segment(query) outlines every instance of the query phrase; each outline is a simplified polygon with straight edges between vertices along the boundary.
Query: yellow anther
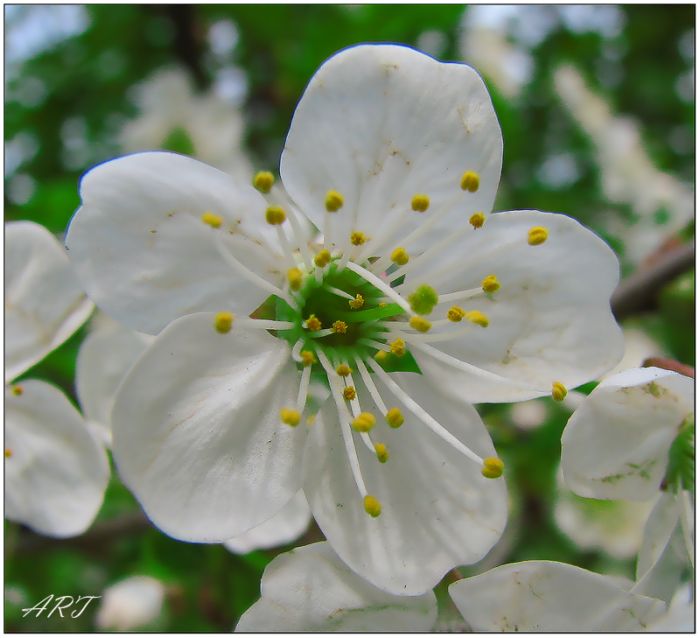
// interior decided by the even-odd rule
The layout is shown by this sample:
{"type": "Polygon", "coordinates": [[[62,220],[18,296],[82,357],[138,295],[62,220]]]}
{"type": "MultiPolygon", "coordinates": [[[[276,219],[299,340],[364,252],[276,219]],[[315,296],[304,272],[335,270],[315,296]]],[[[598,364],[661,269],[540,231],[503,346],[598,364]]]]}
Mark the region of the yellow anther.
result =
{"type": "Polygon", "coordinates": [[[469,222],[475,229],[481,228],[485,222],[486,218],[483,212],[477,211],[470,217],[469,222]]]}
{"type": "Polygon", "coordinates": [[[395,429],[400,427],[404,422],[404,417],[401,411],[398,407],[392,407],[386,412],[385,419],[389,426],[395,429]]]}
{"type": "Polygon", "coordinates": [[[211,227],[216,229],[220,228],[223,222],[223,218],[221,216],[211,212],[207,211],[201,215],[201,221],[205,224],[211,227]]]}
{"type": "Polygon", "coordinates": [[[233,313],[227,311],[224,311],[216,313],[214,321],[214,326],[216,331],[222,334],[229,333],[232,327],[235,317],[233,313]]]}
{"type": "Polygon", "coordinates": [[[380,364],[386,361],[388,354],[386,351],[382,350],[378,350],[374,355],[374,359],[380,364]]]}
{"type": "Polygon", "coordinates": [[[11,449],[9,448],[4,448],[4,454],[5,458],[9,458],[12,457],[13,453],[11,449]]]}
{"type": "Polygon", "coordinates": [[[349,300],[348,303],[351,309],[355,310],[363,308],[365,302],[363,296],[357,292],[355,299],[349,300]]]}
{"type": "Polygon", "coordinates": [[[306,329],[313,332],[321,330],[322,324],[320,320],[312,313],[306,320],[306,329]]]}
{"type": "Polygon", "coordinates": [[[371,431],[376,424],[376,420],[373,414],[366,412],[362,412],[356,417],[355,417],[351,424],[353,429],[359,432],[364,433],[371,431]]]}
{"type": "Polygon", "coordinates": [[[404,339],[398,338],[391,342],[390,347],[391,351],[395,356],[400,357],[404,356],[406,352],[406,345],[404,339]]]}
{"type": "Polygon", "coordinates": [[[480,182],[480,178],[479,174],[473,171],[466,171],[463,175],[461,179],[461,186],[462,190],[467,190],[472,193],[477,191],[479,187],[480,182]]]}
{"type": "Polygon", "coordinates": [[[343,364],[339,364],[336,368],[336,372],[339,376],[343,377],[347,377],[351,374],[352,370],[348,364],[342,363],[343,364]]]}
{"type": "Polygon", "coordinates": [[[414,329],[420,332],[424,333],[429,331],[432,327],[432,323],[424,318],[416,315],[412,317],[409,321],[409,325],[414,329]]]}
{"type": "Polygon", "coordinates": [[[302,364],[305,366],[309,366],[315,364],[317,361],[316,357],[313,351],[304,350],[300,353],[302,364]]]}
{"type": "Polygon", "coordinates": [[[552,397],[555,401],[563,401],[568,393],[566,386],[560,382],[556,381],[552,385],[552,389],[551,393],[552,397]]]}
{"type": "Polygon", "coordinates": [[[469,321],[478,325],[485,328],[489,326],[489,319],[485,314],[477,310],[473,310],[465,313],[465,318],[469,321]]]}
{"type": "Polygon", "coordinates": [[[377,456],[380,463],[384,463],[388,460],[389,456],[388,450],[386,445],[382,443],[375,443],[374,446],[377,456]]]}
{"type": "Polygon", "coordinates": [[[419,212],[425,212],[428,208],[430,204],[430,199],[428,195],[424,194],[415,194],[412,199],[411,204],[413,210],[419,212]]]}
{"type": "Polygon", "coordinates": [[[348,328],[347,323],[341,320],[336,320],[332,325],[332,329],[334,333],[341,334],[346,334],[348,328]]]}
{"type": "Polygon", "coordinates": [[[267,171],[260,171],[256,173],[253,179],[253,186],[259,191],[266,194],[269,193],[275,181],[275,177],[271,172],[267,171]]]}
{"type": "Polygon", "coordinates": [[[301,414],[296,409],[286,408],[282,408],[280,411],[280,420],[285,424],[290,426],[295,427],[300,423],[301,419],[301,414]]]}
{"type": "Polygon", "coordinates": [[[455,322],[460,322],[464,317],[466,313],[463,309],[458,306],[454,306],[449,309],[447,313],[447,317],[450,321],[455,322]]]}
{"type": "Polygon", "coordinates": [[[351,243],[355,246],[359,246],[364,244],[369,238],[361,231],[355,231],[351,233],[350,238],[351,243]]]}
{"type": "Polygon", "coordinates": [[[287,272],[287,277],[289,284],[290,289],[297,291],[300,289],[303,281],[303,274],[301,270],[297,268],[290,268],[287,272]]]}
{"type": "Polygon", "coordinates": [[[16,396],[20,396],[24,393],[22,386],[16,385],[12,387],[12,394],[16,396]]]}
{"type": "Polygon", "coordinates": [[[327,249],[323,249],[317,253],[314,258],[314,262],[318,267],[323,268],[331,262],[331,253],[327,249]]]}
{"type": "Polygon", "coordinates": [[[408,263],[409,259],[409,255],[405,248],[401,247],[396,247],[392,252],[390,256],[391,261],[397,265],[402,266],[408,263]]]}
{"type": "Polygon", "coordinates": [[[283,224],[286,219],[286,214],[283,208],[279,206],[271,206],[267,208],[265,217],[268,224],[273,225],[279,225],[283,224]]]}
{"type": "Polygon", "coordinates": [[[502,460],[497,457],[488,457],[483,460],[483,464],[481,472],[484,477],[492,479],[498,478],[503,475],[504,465],[502,460]]]}
{"type": "Polygon", "coordinates": [[[387,306],[387,302],[380,302],[378,305],[379,308],[383,308],[387,306]]]}
{"type": "Polygon", "coordinates": [[[328,212],[337,212],[343,206],[344,202],[344,198],[340,192],[333,190],[329,190],[326,195],[325,202],[325,207],[328,212]]]}
{"type": "Polygon", "coordinates": [[[500,282],[496,275],[492,274],[485,277],[482,282],[482,288],[484,292],[489,293],[493,293],[499,290],[501,286],[500,282]]]}
{"type": "Polygon", "coordinates": [[[533,246],[543,244],[547,240],[548,236],[548,230],[544,227],[536,226],[529,229],[528,234],[528,244],[533,245],[533,246]]]}
{"type": "Polygon", "coordinates": [[[343,396],[345,400],[351,401],[355,399],[356,397],[356,391],[354,387],[352,386],[346,386],[343,390],[343,396]]]}
{"type": "Polygon", "coordinates": [[[380,501],[375,497],[370,495],[364,496],[364,506],[365,510],[368,514],[374,518],[380,516],[382,509],[380,501]]]}

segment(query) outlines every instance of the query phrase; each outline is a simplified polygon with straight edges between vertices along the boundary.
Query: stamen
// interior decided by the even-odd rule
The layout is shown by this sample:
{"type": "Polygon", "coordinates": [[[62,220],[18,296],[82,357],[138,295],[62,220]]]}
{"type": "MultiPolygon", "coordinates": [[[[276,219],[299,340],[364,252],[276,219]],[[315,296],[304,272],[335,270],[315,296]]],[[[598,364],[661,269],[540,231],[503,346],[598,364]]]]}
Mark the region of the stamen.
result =
{"type": "Polygon", "coordinates": [[[348,262],[346,267],[357,274],[394,301],[404,309],[407,313],[411,313],[411,308],[407,301],[398,293],[378,277],[355,262],[348,262]]]}
{"type": "Polygon", "coordinates": [[[271,172],[267,171],[260,171],[256,173],[253,179],[253,186],[260,192],[265,194],[269,193],[275,181],[275,177],[271,172]]]}
{"type": "Polygon", "coordinates": [[[406,345],[404,339],[398,338],[391,342],[390,347],[391,353],[398,357],[403,357],[406,352],[406,345]]]}
{"type": "Polygon", "coordinates": [[[232,328],[234,320],[234,314],[230,312],[226,311],[216,313],[214,321],[214,326],[216,331],[222,334],[228,333],[232,328]]]}
{"type": "Polygon", "coordinates": [[[388,351],[384,350],[379,350],[374,354],[374,359],[378,362],[383,364],[386,360],[388,356],[388,351]]]}
{"type": "Polygon", "coordinates": [[[382,380],[399,400],[408,409],[433,432],[457,450],[480,465],[482,465],[484,460],[442,426],[429,414],[396,384],[396,383],[376,362],[369,360],[368,362],[374,371],[382,380]]]}
{"type": "Polygon", "coordinates": [[[332,258],[330,251],[326,249],[323,249],[315,255],[314,260],[315,265],[319,267],[319,268],[323,268],[330,263],[332,258]]]}
{"type": "Polygon", "coordinates": [[[411,318],[409,322],[410,327],[422,333],[428,332],[432,328],[432,323],[424,318],[416,315],[411,318]]]}
{"type": "Polygon", "coordinates": [[[350,241],[352,245],[356,246],[360,246],[364,244],[368,241],[369,237],[361,231],[353,231],[350,236],[350,241]]]}
{"type": "Polygon", "coordinates": [[[389,457],[388,449],[386,445],[382,443],[375,443],[374,446],[376,453],[378,459],[380,463],[386,463],[389,457]]]}
{"type": "Polygon", "coordinates": [[[534,246],[543,244],[547,240],[548,236],[548,231],[546,227],[536,226],[529,229],[528,234],[528,244],[534,246]]]}
{"type": "Polygon", "coordinates": [[[457,306],[452,306],[447,313],[447,317],[449,321],[456,323],[462,321],[466,313],[461,307],[457,306]]]}
{"type": "Polygon", "coordinates": [[[303,368],[299,390],[297,398],[297,410],[301,413],[303,412],[306,401],[311,375],[312,366],[307,366],[303,368]]]}
{"type": "Polygon", "coordinates": [[[220,228],[223,222],[222,216],[213,213],[209,211],[205,211],[201,217],[201,221],[207,225],[215,229],[220,228]]]}
{"type": "Polygon", "coordinates": [[[247,328],[252,328],[266,330],[283,331],[292,329],[296,327],[295,322],[275,320],[253,319],[246,317],[236,318],[236,323],[247,328]]]}
{"type": "Polygon", "coordinates": [[[295,259],[293,250],[289,242],[285,232],[280,224],[275,226],[279,243],[282,248],[282,251],[288,263],[292,265],[292,267],[296,267],[297,260],[295,259]]]}
{"type": "Polygon", "coordinates": [[[485,277],[482,282],[482,290],[487,293],[493,293],[499,290],[501,286],[500,282],[495,274],[492,274],[485,277]]]}
{"type": "Polygon", "coordinates": [[[20,396],[24,393],[23,387],[19,385],[14,385],[16,386],[13,386],[11,391],[14,396],[20,396]]]}
{"type": "Polygon", "coordinates": [[[325,202],[325,206],[326,210],[330,213],[337,212],[343,206],[344,202],[344,197],[337,191],[333,190],[329,190],[326,195],[325,202]]]}
{"type": "Polygon", "coordinates": [[[471,322],[484,328],[488,327],[489,323],[489,318],[482,312],[477,310],[473,310],[465,313],[465,319],[471,322]]]}
{"type": "Polygon", "coordinates": [[[287,274],[287,278],[289,285],[290,289],[294,291],[298,291],[301,287],[303,280],[303,274],[301,270],[295,267],[288,269],[287,274]]]}
{"type": "Polygon", "coordinates": [[[552,397],[555,401],[562,402],[568,393],[567,388],[561,382],[555,381],[552,385],[552,397]]]}
{"type": "Polygon", "coordinates": [[[419,212],[425,212],[428,208],[430,204],[430,199],[428,195],[424,194],[417,194],[413,196],[411,203],[412,210],[419,212]]]}
{"type": "Polygon", "coordinates": [[[351,298],[349,301],[349,305],[352,310],[357,310],[361,309],[364,305],[365,301],[363,297],[360,293],[357,293],[354,299],[351,298]]]}
{"type": "Polygon", "coordinates": [[[13,455],[13,451],[9,448],[4,448],[4,457],[7,458],[11,458],[13,455]]]}
{"type": "Polygon", "coordinates": [[[351,425],[354,430],[365,433],[371,431],[376,423],[374,415],[368,412],[363,412],[356,416],[353,420],[351,425]]]}
{"type": "Polygon", "coordinates": [[[498,478],[503,475],[504,463],[499,457],[486,457],[483,461],[483,465],[481,473],[484,477],[492,479],[498,478]]]}
{"type": "Polygon", "coordinates": [[[266,209],[265,218],[268,224],[273,225],[279,225],[283,224],[286,219],[286,213],[282,207],[278,206],[271,206],[266,209]]]}
{"type": "Polygon", "coordinates": [[[320,320],[312,313],[305,321],[305,328],[310,331],[315,332],[322,330],[322,324],[320,320]]]}
{"type": "Polygon", "coordinates": [[[342,377],[346,377],[351,374],[352,370],[349,365],[345,363],[341,363],[336,367],[335,371],[337,375],[342,377]]]}
{"type": "Polygon", "coordinates": [[[367,494],[364,498],[364,506],[365,510],[368,514],[374,518],[380,516],[382,509],[380,501],[375,497],[367,494]]]}
{"type": "Polygon", "coordinates": [[[485,222],[486,218],[483,212],[477,211],[470,217],[469,222],[475,229],[481,228],[485,222]]]}
{"type": "Polygon", "coordinates": [[[469,299],[483,295],[484,291],[482,288],[475,288],[446,294],[439,294],[439,304],[469,299]]]}
{"type": "Polygon", "coordinates": [[[472,193],[476,192],[478,190],[480,183],[480,178],[479,174],[473,171],[466,171],[463,175],[461,181],[461,188],[472,193]]]}
{"type": "Polygon", "coordinates": [[[347,323],[341,320],[336,320],[332,325],[332,329],[334,333],[339,334],[347,334],[347,323]]]}
{"type": "Polygon", "coordinates": [[[386,407],[363,361],[359,357],[355,356],[354,358],[357,368],[368,391],[379,411],[383,414],[387,413],[386,407]]]}
{"type": "Polygon", "coordinates": [[[300,352],[301,360],[304,366],[309,367],[318,362],[313,351],[308,350],[304,350],[300,352]]]}
{"type": "Polygon", "coordinates": [[[281,422],[292,427],[296,427],[300,423],[301,419],[301,415],[299,411],[295,409],[287,408],[282,408],[279,413],[281,422]]]}
{"type": "Polygon", "coordinates": [[[385,415],[386,423],[391,427],[395,429],[399,428],[404,422],[404,417],[401,411],[398,407],[392,407],[385,415]]]}
{"type": "Polygon", "coordinates": [[[398,266],[402,266],[408,263],[410,258],[408,253],[405,248],[401,247],[397,247],[391,252],[390,257],[391,261],[398,266]]]}
{"type": "Polygon", "coordinates": [[[354,297],[348,293],[342,290],[326,284],[322,287],[326,290],[331,293],[348,300],[354,300],[354,297]]]}
{"type": "Polygon", "coordinates": [[[292,359],[297,362],[302,362],[301,349],[304,343],[304,340],[300,338],[295,343],[292,349],[291,354],[292,359]]]}
{"type": "Polygon", "coordinates": [[[343,390],[343,396],[345,400],[350,401],[354,400],[356,398],[357,394],[355,389],[354,386],[348,385],[343,390]]]}

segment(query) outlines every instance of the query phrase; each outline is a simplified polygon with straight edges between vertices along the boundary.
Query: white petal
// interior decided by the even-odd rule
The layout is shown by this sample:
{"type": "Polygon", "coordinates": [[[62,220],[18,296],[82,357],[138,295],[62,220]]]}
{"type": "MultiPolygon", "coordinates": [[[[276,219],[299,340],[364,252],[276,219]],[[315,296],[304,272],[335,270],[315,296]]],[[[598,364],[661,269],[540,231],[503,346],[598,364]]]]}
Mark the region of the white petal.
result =
{"type": "Polygon", "coordinates": [[[275,558],[266,568],[261,583],[261,599],[244,613],[236,628],[236,632],[290,632],[394,632],[398,631],[425,632],[432,628],[437,616],[437,602],[432,591],[420,596],[394,596],[378,589],[360,578],[345,566],[326,542],[298,548],[275,558]]]}
{"type": "Polygon", "coordinates": [[[96,616],[96,625],[100,630],[110,629],[122,632],[140,628],[150,623],[158,618],[161,612],[165,595],[165,585],[154,578],[147,576],[131,576],[104,589],[96,616]]]}
{"type": "Polygon", "coordinates": [[[7,378],[11,380],[28,369],[65,341],[86,321],[93,309],[93,304],[85,297],[72,270],[69,260],[57,239],[41,225],[25,221],[7,223],[5,229],[5,368],[7,378]]]}
{"type": "MultiPolygon", "coordinates": [[[[481,376],[457,364],[438,364],[445,370],[444,381],[455,395],[472,402],[510,402],[549,394],[554,380],[572,388],[597,377],[615,364],[623,353],[622,334],[610,311],[609,298],[618,281],[618,261],[612,250],[601,240],[574,220],[562,215],[532,211],[514,211],[491,215],[482,228],[469,232],[454,251],[445,251],[430,264],[410,272],[401,291],[409,294],[418,284],[430,283],[441,295],[480,287],[484,277],[495,273],[502,287],[489,298],[483,296],[467,300],[440,304],[431,316],[441,319],[453,303],[484,312],[491,321],[486,329],[475,326],[472,333],[434,345],[440,350],[499,377],[481,376]],[[550,236],[544,244],[532,247],[527,243],[528,231],[533,226],[545,226],[550,236]]],[[[419,352],[418,364],[432,370],[437,365],[419,352]]],[[[456,331],[455,325],[430,332],[456,331]]]]}
{"type": "MultiPolygon", "coordinates": [[[[371,434],[373,441],[386,443],[390,459],[383,465],[356,437],[356,446],[367,491],[382,503],[382,514],[374,519],[365,512],[362,499],[353,480],[339,428],[338,419],[329,400],[321,412],[319,420],[311,429],[306,452],[304,490],[316,520],[332,547],[352,569],[378,587],[395,594],[416,595],[433,588],[450,568],[479,561],[501,536],[506,520],[506,492],[504,479],[490,480],[481,476],[481,465],[467,458],[432,432],[403,407],[405,422],[398,430],[391,429],[373,405],[359,378],[354,378],[363,410],[375,413],[377,424],[371,434]]],[[[476,411],[468,404],[456,403],[444,395],[424,377],[408,373],[391,375],[397,380],[403,377],[402,384],[407,393],[454,435],[482,457],[495,456],[492,442],[476,411]]],[[[387,391],[381,391],[387,405],[398,405],[387,391]]]]}
{"type": "Polygon", "coordinates": [[[109,465],[105,451],[89,433],[81,416],[59,389],[42,381],[28,380],[18,385],[22,392],[19,396],[7,385],[5,392],[5,514],[8,519],[22,523],[47,536],[66,537],[81,534],[90,526],[100,508],[109,477],[109,465]]]}
{"type": "Polygon", "coordinates": [[[276,233],[264,220],[266,203],[252,187],[235,185],[228,175],[193,159],[171,153],[153,152],[127,156],[100,165],[85,175],[81,183],[82,206],[71,220],[66,241],[78,274],[89,295],[108,314],[136,330],[155,334],[171,320],[192,312],[228,310],[250,314],[269,294],[254,286],[227,265],[215,248],[214,235],[221,233],[235,257],[260,276],[272,282],[281,282],[284,267],[275,251],[276,233]],[[206,211],[222,216],[224,225],[217,231],[200,221],[206,211]]]}
{"type": "Polygon", "coordinates": [[[235,553],[242,554],[258,549],[265,549],[287,544],[297,540],[309,526],[311,519],[311,511],[301,490],[276,514],[270,519],[239,536],[228,540],[224,544],[226,548],[235,553]]]}
{"type": "Polygon", "coordinates": [[[473,69],[463,64],[444,64],[405,46],[385,45],[360,45],[342,51],[326,61],[314,76],[297,106],[281,160],[282,180],[291,197],[319,228],[323,228],[325,195],[330,188],[339,191],[345,198],[344,207],[333,216],[333,241],[346,242],[351,230],[361,230],[370,236],[380,234],[382,228],[401,220],[401,234],[425,220],[425,216],[446,208],[451,212],[435,229],[433,236],[444,235],[466,211],[491,211],[500,175],[502,155],[502,139],[495,113],[483,81],[473,69]],[[481,173],[481,182],[477,193],[462,192],[460,186],[461,177],[467,169],[481,173]],[[411,210],[412,196],[419,193],[428,194],[431,200],[430,211],[422,215],[411,210]]]}
{"type": "Polygon", "coordinates": [[[529,561],[504,565],[475,577],[465,579],[452,584],[449,589],[450,595],[467,622],[475,632],[495,631],[500,632],[554,632],[639,631],[645,628],[649,621],[665,609],[662,601],[629,593],[613,578],[594,573],[568,564],[544,561],[529,561]]]}
{"type": "Polygon", "coordinates": [[[605,379],[588,397],[570,418],[562,436],[562,467],[566,483],[577,494],[591,498],[645,500],[655,496],[667,467],[669,448],[677,433],[678,427],[692,411],[693,380],[673,372],[654,368],[630,370],[605,379]]]}
{"type": "Polygon", "coordinates": [[[657,618],[648,626],[647,631],[657,633],[695,633],[695,605],[692,584],[684,587],[679,588],[673,597],[668,610],[657,618]]]}
{"type": "Polygon", "coordinates": [[[76,362],[76,391],[84,414],[94,428],[101,433],[102,440],[111,441],[111,412],[117,388],[128,370],[152,340],[151,336],[135,332],[115,322],[109,328],[93,330],[81,343],[76,362]]]}
{"type": "Polygon", "coordinates": [[[199,313],[176,320],[165,329],[129,372],[118,392],[112,414],[114,456],[122,479],[138,498],[151,520],[166,533],[186,541],[223,542],[269,519],[287,503],[301,487],[300,465],[305,437],[305,428],[291,428],[280,423],[279,409],[294,405],[299,383],[296,368],[292,365],[287,344],[262,330],[235,325],[228,335],[215,332],[213,314],[199,313]]]}

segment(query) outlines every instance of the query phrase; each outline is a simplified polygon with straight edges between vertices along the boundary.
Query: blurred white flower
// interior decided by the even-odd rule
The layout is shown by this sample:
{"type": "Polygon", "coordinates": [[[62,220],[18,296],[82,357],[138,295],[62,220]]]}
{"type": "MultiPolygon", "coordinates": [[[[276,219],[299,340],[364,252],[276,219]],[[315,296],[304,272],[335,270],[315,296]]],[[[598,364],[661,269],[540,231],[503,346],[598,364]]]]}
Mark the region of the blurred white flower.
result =
{"type": "Polygon", "coordinates": [[[135,575],[127,578],[112,585],[103,591],[96,617],[96,624],[98,629],[103,630],[128,631],[142,628],[158,619],[162,610],[165,593],[165,585],[156,579],[148,576],[135,575]]]}

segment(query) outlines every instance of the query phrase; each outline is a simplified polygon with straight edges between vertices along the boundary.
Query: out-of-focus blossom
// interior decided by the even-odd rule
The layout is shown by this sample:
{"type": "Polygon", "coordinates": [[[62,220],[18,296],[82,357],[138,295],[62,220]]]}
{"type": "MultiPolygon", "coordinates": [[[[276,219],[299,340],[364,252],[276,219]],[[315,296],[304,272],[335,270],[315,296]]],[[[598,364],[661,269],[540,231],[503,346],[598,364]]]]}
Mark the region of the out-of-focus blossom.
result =
{"type": "Polygon", "coordinates": [[[97,629],[104,630],[128,631],[142,628],[158,619],[162,610],[165,594],[165,585],[157,579],[147,576],[138,575],[132,576],[112,585],[104,590],[96,616],[97,629]]]}

